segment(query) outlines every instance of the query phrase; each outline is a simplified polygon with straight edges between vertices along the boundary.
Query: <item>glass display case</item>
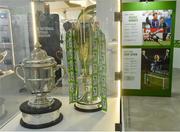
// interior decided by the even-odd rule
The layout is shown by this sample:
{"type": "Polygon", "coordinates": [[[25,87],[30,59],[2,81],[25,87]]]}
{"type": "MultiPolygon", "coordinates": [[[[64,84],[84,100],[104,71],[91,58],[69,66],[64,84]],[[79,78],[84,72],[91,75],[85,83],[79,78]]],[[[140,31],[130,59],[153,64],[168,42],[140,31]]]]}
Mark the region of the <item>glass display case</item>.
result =
{"type": "MultiPolygon", "coordinates": [[[[0,90],[0,128],[15,117],[19,117],[33,124],[39,122],[38,118],[25,119],[26,115],[23,113],[21,116],[22,107],[18,108],[27,100],[30,100],[28,104],[33,104],[31,108],[28,107],[31,114],[34,104],[37,106],[36,110],[40,108],[37,104],[39,104],[44,108],[51,105],[44,105],[44,102],[48,102],[45,94],[55,97],[62,102],[62,113],[65,118],[64,123],[59,123],[59,125],[64,124],[65,127],[67,122],[75,121],[76,117],[70,115],[73,113],[76,115],[73,110],[75,103],[75,108],[80,111],[91,112],[102,110],[113,113],[106,115],[108,116],[116,114],[111,111],[119,111],[119,109],[113,109],[112,107],[119,108],[116,103],[107,100],[110,98],[115,98],[119,97],[119,89],[117,89],[118,85],[114,78],[114,74],[118,68],[118,45],[119,41],[118,30],[118,23],[114,21],[114,12],[118,11],[117,4],[119,0],[108,1],[104,2],[104,0],[79,0],[81,1],[71,0],[13,0],[15,1],[7,0],[8,1],[0,0],[0,54],[4,55],[2,63],[0,63],[0,68],[2,71],[7,70],[12,70],[11,74],[5,76],[1,75],[0,90]],[[66,70],[56,68],[55,65],[62,65],[66,70]],[[42,50],[45,57],[40,58],[39,54],[42,50]],[[45,65],[45,61],[49,64],[53,62],[54,65],[45,65]],[[37,42],[41,45],[37,48],[35,45],[37,42]],[[15,70],[15,66],[19,66],[20,68],[15,70]],[[40,48],[39,52],[33,52],[40,48]],[[36,98],[33,98],[34,94],[36,94],[36,98]],[[44,99],[41,98],[42,92],[44,99]],[[16,71],[17,75],[13,72],[16,71]]],[[[94,118],[99,123],[104,113],[94,118]]],[[[114,119],[118,123],[117,117],[113,116],[113,121],[111,124],[115,124],[114,119]]],[[[45,122],[44,119],[49,120],[48,116],[43,119],[42,124],[45,122]]],[[[76,125],[69,130],[77,129],[76,125]]],[[[86,116],[83,120],[87,120],[88,112],[86,116]]],[[[62,130],[68,130],[62,127],[62,130]]],[[[105,128],[100,128],[98,130],[102,130],[105,128]]]]}

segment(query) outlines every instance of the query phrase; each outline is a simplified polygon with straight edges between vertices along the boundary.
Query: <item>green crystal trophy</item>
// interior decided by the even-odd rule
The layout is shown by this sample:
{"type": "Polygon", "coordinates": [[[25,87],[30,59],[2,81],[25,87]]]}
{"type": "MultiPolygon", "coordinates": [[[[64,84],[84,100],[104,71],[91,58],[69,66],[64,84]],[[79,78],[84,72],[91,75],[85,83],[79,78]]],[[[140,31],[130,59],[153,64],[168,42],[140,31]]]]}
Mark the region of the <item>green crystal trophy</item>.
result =
{"type": "Polygon", "coordinates": [[[104,34],[99,27],[99,23],[95,21],[95,5],[88,7],[81,12],[78,18],[77,23],[71,24],[67,27],[71,27],[67,30],[66,37],[66,49],[68,65],[69,89],[70,103],[75,103],[75,109],[80,111],[87,112],[95,112],[101,110],[107,110],[107,99],[106,92],[107,94],[106,83],[106,42],[104,34]]]}

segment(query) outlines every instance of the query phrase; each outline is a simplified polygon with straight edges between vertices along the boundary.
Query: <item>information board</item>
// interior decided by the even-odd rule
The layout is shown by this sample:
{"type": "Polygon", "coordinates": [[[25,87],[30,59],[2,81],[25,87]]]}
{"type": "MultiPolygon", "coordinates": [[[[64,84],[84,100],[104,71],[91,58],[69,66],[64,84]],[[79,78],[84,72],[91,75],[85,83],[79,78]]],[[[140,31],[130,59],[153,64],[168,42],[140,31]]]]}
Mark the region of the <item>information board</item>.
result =
{"type": "Polygon", "coordinates": [[[122,91],[123,95],[136,95],[159,96],[171,96],[172,76],[173,53],[174,47],[174,30],[175,20],[176,2],[169,2],[142,2],[128,3],[124,3],[122,7],[123,11],[122,16],[122,43],[123,47],[122,52],[122,91]]]}

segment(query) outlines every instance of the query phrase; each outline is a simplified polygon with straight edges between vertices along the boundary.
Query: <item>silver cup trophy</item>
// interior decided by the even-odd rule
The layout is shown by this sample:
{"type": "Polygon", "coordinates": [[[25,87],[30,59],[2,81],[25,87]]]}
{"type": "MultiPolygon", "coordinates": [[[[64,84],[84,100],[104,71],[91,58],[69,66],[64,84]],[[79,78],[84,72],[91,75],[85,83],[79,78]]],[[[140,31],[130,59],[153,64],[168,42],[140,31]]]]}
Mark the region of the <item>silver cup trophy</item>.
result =
{"type": "Polygon", "coordinates": [[[24,127],[33,129],[44,128],[52,126],[62,121],[63,117],[63,116],[60,112],[60,108],[62,104],[58,99],[50,97],[47,95],[57,86],[58,82],[62,80],[63,76],[55,83],[55,71],[61,68],[64,70],[63,66],[57,64],[54,58],[47,55],[46,51],[44,51],[39,43],[37,43],[29,58],[24,59],[23,62],[15,67],[15,71],[18,77],[23,80],[27,89],[31,91],[34,96],[34,98],[30,99],[31,100],[25,102],[20,105],[20,110],[22,113],[22,117],[20,121],[20,124],[24,127]],[[19,72],[20,70],[21,68],[21,72],[19,72]]]}

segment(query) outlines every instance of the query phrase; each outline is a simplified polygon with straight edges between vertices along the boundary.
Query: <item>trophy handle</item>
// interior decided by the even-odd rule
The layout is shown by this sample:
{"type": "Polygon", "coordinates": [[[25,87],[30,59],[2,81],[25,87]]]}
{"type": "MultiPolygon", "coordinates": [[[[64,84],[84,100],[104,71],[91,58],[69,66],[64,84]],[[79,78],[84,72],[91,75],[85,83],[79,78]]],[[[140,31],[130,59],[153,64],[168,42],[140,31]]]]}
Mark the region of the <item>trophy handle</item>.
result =
{"type": "Polygon", "coordinates": [[[63,71],[63,74],[61,78],[58,79],[55,85],[57,86],[58,83],[65,77],[66,73],[66,68],[62,65],[57,65],[57,69],[56,70],[60,69],[60,67],[63,71]]]}
{"type": "Polygon", "coordinates": [[[18,70],[20,67],[23,71],[24,74],[24,71],[22,65],[23,64],[19,64],[15,66],[15,72],[18,77],[22,80],[25,81],[24,77],[19,74],[18,70]]]}

